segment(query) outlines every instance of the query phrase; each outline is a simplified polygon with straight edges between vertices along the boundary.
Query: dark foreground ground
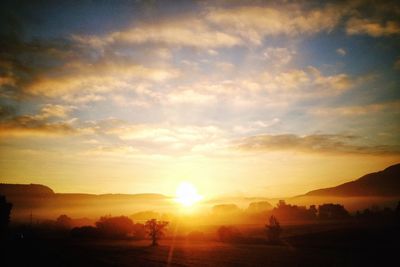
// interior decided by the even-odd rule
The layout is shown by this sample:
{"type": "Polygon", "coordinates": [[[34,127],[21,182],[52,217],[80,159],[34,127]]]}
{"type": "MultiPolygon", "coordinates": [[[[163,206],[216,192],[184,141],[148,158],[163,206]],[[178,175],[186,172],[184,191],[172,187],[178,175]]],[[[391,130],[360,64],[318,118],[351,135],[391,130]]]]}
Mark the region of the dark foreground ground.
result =
{"type": "Polygon", "coordinates": [[[41,238],[9,241],[1,245],[1,259],[0,266],[152,266],[168,266],[168,261],[170,266],[400,266],[400,236],[398,227],[393,226],[389,227],[364,227],[340,229],[289,237],[280,245],[224,243],[209,241],[196,242],[163,240],[158,247],[149,247],[149,241],[129,241],[83,240],[68,238],[57,239],[41,238]]]}

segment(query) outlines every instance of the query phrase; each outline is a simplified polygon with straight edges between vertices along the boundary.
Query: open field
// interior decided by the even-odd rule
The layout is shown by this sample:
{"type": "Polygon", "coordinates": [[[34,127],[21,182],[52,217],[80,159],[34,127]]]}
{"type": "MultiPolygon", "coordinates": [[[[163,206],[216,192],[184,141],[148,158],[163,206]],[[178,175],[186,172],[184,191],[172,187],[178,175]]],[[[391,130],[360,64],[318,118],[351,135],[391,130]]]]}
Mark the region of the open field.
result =
{"type": "Polygon", "coordinates": [[[305,235],[287,237],[282,245],[226,243],[214,241],[203,241],[193,242],[182,240],[163,240],[158,247],[149,247],[149,241],[135,241],[84,240],[68,238],[58,239],[45,239],[15,240],[1,249],[5,254],[5,266],[169,266],[198,266],[384,266],[395,266],[396,245],[394,245],[399,239],[399,230],[394,227],[384,228],[353,228],[332,230],[305,235]]]}

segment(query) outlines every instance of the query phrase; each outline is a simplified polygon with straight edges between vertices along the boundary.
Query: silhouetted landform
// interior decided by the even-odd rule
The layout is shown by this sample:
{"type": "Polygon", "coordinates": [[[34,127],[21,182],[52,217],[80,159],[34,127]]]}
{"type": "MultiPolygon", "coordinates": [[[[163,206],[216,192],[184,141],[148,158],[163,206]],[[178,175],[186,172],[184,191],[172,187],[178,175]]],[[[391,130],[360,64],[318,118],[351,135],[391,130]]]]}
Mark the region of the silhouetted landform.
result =
{"type": "Polygon", "coordinates": [[[368,174],[363,176],[357,180],[345,183],[335,187],[321,189],[315,190],[309,192],[304,196],[339,196],[343,197],[370,196],[400,196],[400,164],[396,164],[387,168],[382,171],[377,172],[368,174]]]}
{"type": "Polygon", "coordinates": [[[56,193],[50,188],[46,186],[37,184],[0,184],[0,194],[5,195],[9,201],[13,203],[13,208],[12,218],[19,220],[29,220],[32,213],[33,220],[41,219],[53,218],[61,214],[70,214],[76,217],[98,217],[105,214],[122,214],[131,213],[150,208],[156,207],[162,210],[163,208],[167,209],[171,204],[170,198],[161,194],[146,193],[144,194],[103,194],[99,195],[93,194],[65,193],[56,193]]]}
{"type": "Polygon", "coordinates": [[[54,195],[54,191],[50,188],[46,186],[38,184],[12,184],[0,183],[0,194],[4,195],[8,197],[15,196],[22,196],[26,197],[33,196],[49,196],[54,195]]]}
{"type": "MultiPolygon", "coordinates": [[[[0,194],[5,195],[13,205],[12,219],[28,221],[32,215],[34,220],[39,220],[55,218],[61,214],[67,214],[76,218],[88,217],[92,219],[107,214],[117,215],[126,214],[133,214],[145,211],[152,211],[160,213],[169,213],[176,210],[176,204],[171,197],[158,194],[107,194],[97,195],[93,194],[57,193],[47,186],[35,184],[0,184],[0,194]]],[[[321,205],[325,203],[339,203],[345,206],[349,212],[366,209],[375,205],[393,207],[397,204],[400,194],[400,164],[396,164],[382,171],[365,175],[358,180],[331,188],[315,190],[301,196],[284,199],[288,203],[300,207],[306,207],[312,205],[321,205]]],[[[265,197],[252,198],[240,197],[229,198],[225,197],[206,201],[201,203],[202,207],[213,212],[215,222],[234,221],[244,223],[251,223],[259,221],[273,207],[270,203],[276,204],[279,199],[269,199],[265,197]]],[[[137,219],[141,220],[155,218],[152,214],[136,214],[137,219]]],[[[295,211],[302,215],[296,217],[308,218],[309,214],[300,208],[295,211]]]]}
{"type": "Polygon", "coordinates": [[[26,197],[35,196],[49,196],[77,198],[85,197],[88,198],[98,198],[109,199],[118,198],[122,199],[137,198],[141,198],[162,199],[167,197],[161,194],[152,193],[130,194],[96,194],[74,193],[56,193],[49,187],[44,185],[38,184],[14,184],[0,183],[0,194],[8,196],[22,196],[26,197]]]}
{"type": "Polygon", "coordinates": [[[71,228],[74,219],[62,214],[53,222],[53,226],[45,222],[28,226],[15,225],[9,233],[9,237],[4,243],[0,242],[1,251],[6,252],[3,261],[8,266],[79,266],[166,266],[170,256],[174,266],[326,266],[392,266],[397,252],[396,242],[400,237],[399,227],[400,217],[400,202],[395,209],[379,208],[361,212],[350,216],[340,204],[327,204],[307,209],[286,203],[282,200],[272,211],[279,215],[280,211],[297,213],[302,212],[314,214],[315,223],[284,224],[274,215],[262,217],[264,224],[250,225],[223,225],[216,227],[200,228],[196,227],[181,232],[181,221],[178,228],[175,220],[169,229],[163,229],[168,223],[150,219],[145,224],[135,222],[125,216],[103,216],[94,225],[71,228]],[[148,246],[159,242],[160,246],[156,249],[148,246]],[[160,233],[157,229],[157,225],[161,225],[160,233]],[[165,231],[165,237],[159,240],[165,231]]]}

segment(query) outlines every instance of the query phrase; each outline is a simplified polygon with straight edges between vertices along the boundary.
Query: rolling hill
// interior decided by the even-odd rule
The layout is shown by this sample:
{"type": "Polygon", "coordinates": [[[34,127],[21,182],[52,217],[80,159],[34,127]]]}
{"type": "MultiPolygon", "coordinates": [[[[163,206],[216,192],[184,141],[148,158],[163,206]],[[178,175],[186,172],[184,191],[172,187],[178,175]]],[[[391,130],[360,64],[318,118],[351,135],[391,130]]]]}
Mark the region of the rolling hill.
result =
{"type": "Polygon", "coordinates": [[[378,197],[400,196],[400,164],[395,164],[381,171],[373,173],[367,174],[353,181],[349,182],[333,187],[320,189],[311,191],[305,194],[305,196],[329,196],[352,197],[360,197],[364,196],[373,197],[378,197]]]}

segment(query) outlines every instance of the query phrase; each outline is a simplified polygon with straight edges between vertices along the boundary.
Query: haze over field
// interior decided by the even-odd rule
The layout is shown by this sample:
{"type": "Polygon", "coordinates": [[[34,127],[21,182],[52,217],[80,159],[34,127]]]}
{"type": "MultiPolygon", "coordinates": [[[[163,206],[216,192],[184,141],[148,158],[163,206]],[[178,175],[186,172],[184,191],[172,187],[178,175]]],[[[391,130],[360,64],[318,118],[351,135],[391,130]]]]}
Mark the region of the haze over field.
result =
{"type": "Polygon", "coordinates": [[[2,1],[0,15],[0,176],[2,183],[34,183],[47,185],[57,192],[108,193],[152,193],[172,195],[182,181],[189,181],[206,200],[222,196],[289,197],[315,189],[336,185],[367,173],[383,169],[400,161],[400,98],[399,83],[400,57],[399,36],[400,32],[399,9],[395,1],[288,1],[283,4],[279,1],[88,1],[82,3],[65,1],[2,1]]]}
{"type": "MultiPolygon", "coordinates": [[[[0,194],[5,196],[13,203],[14,209],[12,215],[14,221],[28,221],[34,216],[36,220],[44,220],[53,219],[62,214],[68,214],[75,218],[85,217],[92,223],[97,218],[107,214],[119,215],[128,214],[135,220],[141,221],[153,218],[170,218],[183,216],[188,224],[212,225],[218,223],[264,223],[266,212],[271,211],[281,199],[241,197],[240,196],[222,197],[203,200],[197,198],[188,203],[184,203],[184,195],[180,195],[178,190],[176,197],[157,194],[107,194],[101,195],[74,193],[56,193],[50,188],[44,185],[0,184],[0,194]]],[[[314,190],[302,195],[285,199],[289,204],[300,205],[307,207],[311,205],[321,205],[325,203],[341,203],[352,213],[368,208],[381,206],[393,208],[397,205],[400,197],[400,164],[396,164],[381,171],[365,175],[353,181],[334,187],[314,190]]],[[[190,192],[184,191],[186,195],[190,197],[190,192]]]]}

